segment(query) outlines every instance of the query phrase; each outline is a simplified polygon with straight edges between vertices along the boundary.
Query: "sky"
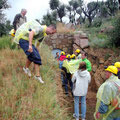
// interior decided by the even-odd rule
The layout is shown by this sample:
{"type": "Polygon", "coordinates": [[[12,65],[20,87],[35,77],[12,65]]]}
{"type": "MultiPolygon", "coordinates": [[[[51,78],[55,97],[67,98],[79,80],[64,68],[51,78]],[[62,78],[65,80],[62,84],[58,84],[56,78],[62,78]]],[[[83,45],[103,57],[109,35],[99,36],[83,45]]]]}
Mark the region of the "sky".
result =
{"type": "MultiPolygon", "coordinates": [[[[46,15],[47,12],[50,11],[49,2],[51,0],[8,0],[8,2],[11,6],[11,8],[7,9],[5,12],[7,19],[11,21],[12,23],[16,14],[20,13],[21,9],[23,8],[27,9],[27,15],[26,13],[27,21],[29,21],[34,19],[38,19],[42,20],[43,15],[46,15]]],[[[68,4],[68,2],[71,0],[59,0],[61,3],[68,4]]],[[[96,0],[84,0],[86,4],[87,3],[93,1],[98,1],[96,0]]],[[[65,22],[69,21],[65,18],[63,18],[63,21],[65,22]]]]}

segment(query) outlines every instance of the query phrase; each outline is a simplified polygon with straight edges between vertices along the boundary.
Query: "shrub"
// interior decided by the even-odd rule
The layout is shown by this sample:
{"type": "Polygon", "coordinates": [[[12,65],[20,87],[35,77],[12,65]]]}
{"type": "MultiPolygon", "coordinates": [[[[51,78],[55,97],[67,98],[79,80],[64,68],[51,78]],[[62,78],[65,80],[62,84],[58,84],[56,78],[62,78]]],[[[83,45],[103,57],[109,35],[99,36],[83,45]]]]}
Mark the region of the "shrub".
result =
{"type": "Polygon", "coordinates": [[[13,43],[13,38],[10,36],[4,36],[0,38],[0,49],[10,48],[11,49],[15,49],[16,45],[16,44],[13,43]]]}
{"type": "Polygon", "coordinates": [[[111,44],[116,46],[116,47],[120,46],[120,12],[114,19],[113,24],[114,28],[109,34],[108,32],[108,37],[110,37],[111,43],[111,44]]]}
{"type": "Polygon", "coordinates": [[[90,42],[90,46],[94,47],[95,48],[107,48],[112,47],[110,45],[110,41],[108,39],[107,35],[103,34],[98,34],[96,35],[89,35],[90,42]]]}
{"type": "Polygon", "coordinates": [[[93,27],[100,27],[102,24],[102,19],[98,18],[94,20],[92,24],[93,27]]]}

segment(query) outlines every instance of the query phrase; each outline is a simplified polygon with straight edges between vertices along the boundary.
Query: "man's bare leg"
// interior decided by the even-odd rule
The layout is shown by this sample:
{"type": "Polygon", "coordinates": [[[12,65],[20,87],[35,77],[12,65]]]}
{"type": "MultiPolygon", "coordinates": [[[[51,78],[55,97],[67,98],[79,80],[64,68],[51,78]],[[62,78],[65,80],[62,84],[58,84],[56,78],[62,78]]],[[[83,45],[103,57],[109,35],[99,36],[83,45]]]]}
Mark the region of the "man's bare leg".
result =
{"type": "Polygon", "coordinates": [[[29,67],[32,62],[28,59],[27,58],[25,68],[29,68],[29,67]]]}
{"type": "Polygon", "coordinates": [[[34,64],[36,76],[40,76],[40,68],[38,64],[34,64]]]}
{"type": "Polygon", "coordinates": [[[24,72],[27,74],[28,74],[29,77],[31,77],[31,73],[29,69],[29,67],[32,62],[28,59],[27,58],[25,67],[23,67],[24,72]]]}
{"type": "Polygon", "coordinates": [[[36,75],[35,78],[41,82],[43,85],[44,82],[41,77],[40,74],[40,66],[38,64],[34,64],[35,66],[35,71],[36,75]]]}

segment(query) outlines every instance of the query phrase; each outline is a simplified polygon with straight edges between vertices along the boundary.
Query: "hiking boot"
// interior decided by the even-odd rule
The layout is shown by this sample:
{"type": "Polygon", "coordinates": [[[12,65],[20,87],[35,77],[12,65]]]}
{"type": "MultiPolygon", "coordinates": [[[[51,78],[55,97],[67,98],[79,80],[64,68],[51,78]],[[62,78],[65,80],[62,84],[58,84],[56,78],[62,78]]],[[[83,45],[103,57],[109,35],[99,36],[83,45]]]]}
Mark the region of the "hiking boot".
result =
{"type": "Polygon", "coordinates": [[[43,84],[44,82],[41,77],[42,76],[34,76],[35,79],[39,81],[39,82],[43,84]]]}
{"type": "Polygon", "coordinates": [[[25,73],[26,74],[30,77],[31,77],[31,73],[29,69],[30,68],[27,68],[23,67],[23,70],[25,73]]]}

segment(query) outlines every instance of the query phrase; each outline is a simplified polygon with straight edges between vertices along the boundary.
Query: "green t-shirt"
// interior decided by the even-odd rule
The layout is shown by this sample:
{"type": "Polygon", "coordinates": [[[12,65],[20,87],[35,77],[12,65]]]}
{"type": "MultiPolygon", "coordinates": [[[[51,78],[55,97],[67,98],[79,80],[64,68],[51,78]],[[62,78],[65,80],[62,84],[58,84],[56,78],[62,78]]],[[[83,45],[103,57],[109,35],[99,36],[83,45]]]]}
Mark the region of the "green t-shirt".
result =
{"type": "Polygon", "coordinates": [[[81,60],[84,61],[86,63],[86,67],[89,72],[92,70],[91,63],[87,58],[85,58],[81,60]]]}

